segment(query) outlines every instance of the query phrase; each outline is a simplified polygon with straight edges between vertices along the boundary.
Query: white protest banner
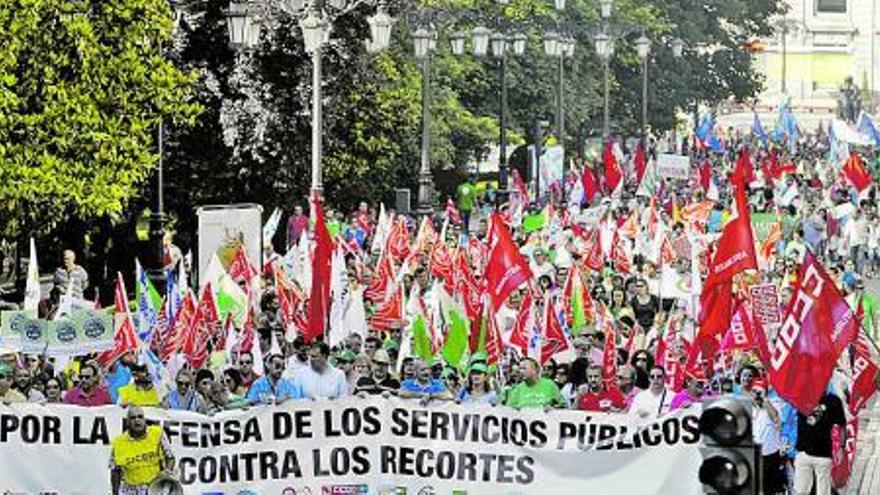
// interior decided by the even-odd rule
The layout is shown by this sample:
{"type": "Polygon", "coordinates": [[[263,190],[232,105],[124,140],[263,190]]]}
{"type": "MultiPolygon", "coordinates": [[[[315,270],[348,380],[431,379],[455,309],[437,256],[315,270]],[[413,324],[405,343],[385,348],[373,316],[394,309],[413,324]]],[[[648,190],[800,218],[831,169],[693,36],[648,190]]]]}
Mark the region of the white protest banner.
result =
{"type": "Polygon", "coordinates": [[[690,157],[672,154],[658,154],[656,164],[656,173],[661,177],[676,179],[681,179],[685,180],[689,178],[690,168],[690,157]]]}
{"type": "Polygon", "coordinates": [[[759,319],[764,326],[773,328],[779,326],[781,323],[780,304],[778,288],[772,284],[760,284],[749,287],[749,291],[752,301],[753,310],[755,317],[759,319]]]}
{"type": "MultiPolygon", "coordinates": [[[[376,398],[327,401],[296,401],[277,406],[225,412],[212,417],[186,412],[147,409],[146,416],[164,427],[177,461],[177,473],[187,494],[234,493],[432,493],[443,494],[604,493],[696,495],[702,491],[696,475],[700,463],[698,413],[692,410],[671,414],[638,429],[623,415],[567,411],[520,410],[445,402],[425,406],[416,401],[376,398]]],[[[0,489],[13,492],[81,494],[109,493],[110,441],[120,433],[125,411],[116,407],[86,408],[16,404],[0,408],[0,489]]]]}

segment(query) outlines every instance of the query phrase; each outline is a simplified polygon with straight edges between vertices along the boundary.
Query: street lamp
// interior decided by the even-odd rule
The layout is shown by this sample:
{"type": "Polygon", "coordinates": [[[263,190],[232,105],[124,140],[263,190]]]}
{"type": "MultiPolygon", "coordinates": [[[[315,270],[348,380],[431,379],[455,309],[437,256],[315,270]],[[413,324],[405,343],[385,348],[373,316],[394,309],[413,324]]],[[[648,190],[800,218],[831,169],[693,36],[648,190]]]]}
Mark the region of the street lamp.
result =
{"type": "Polygon", "coordinates": [[[603,116],[603,138],[607,140],[610,134],[610,112],[609,101],[610,91],[609,68],[609,61],[613,54],[614,48],[614,43],[610,36],[603,30],[594,37],[595,47],[598,55],[603,65],[603,77],[604,81],[603,90],[603,105],[604,109],[603,116]]]}
{"type": "Polygon", "coordinates": [[[650,52],[651,42],[643,33],[635,42],[637,53],[642,63],[642,110],[641,133],[643,142],[646,137],[647,122],[648,72],[648,59],[650,52]]]}
{"type": "Polygon", "coordinates": [[[600,0],[599,5],[600,3],[600,10],[602,19],[606,20],[610,18],[612,14],[613,0],[600,0]]]}
{"type": "Polygon", "coordinates": [[[674,38],[671,43],[671,47],[672,53],[674,58],[679,59],[683,56],[684,46],[684,41],[680,38],[674,38]]]}
{"type": "MultiPolygon", "coordinates": [[[[312,103],[311,190],[312,194],[320,194],[323,188],[322,179],[322,67],[322,49],[329,39],[333,21],[365,3],[375,5],[376,0],[275,0],[274,4],[288,14],[299,20],[299,26],[302,31],[305,51],[312,57],[312,103]]],[[[233,0],[226,11],[230,43],[238,47],[253,47],[259,42],[259,26],[256,14],[258,6],[247,1],[233,0]]],[[[372,39],[367,45],[367,50],[374,51],[386,48],[389,42],[393,20],[385,11],[384,4],[379,4],[375,14],[368,19],[372,39]]]]}

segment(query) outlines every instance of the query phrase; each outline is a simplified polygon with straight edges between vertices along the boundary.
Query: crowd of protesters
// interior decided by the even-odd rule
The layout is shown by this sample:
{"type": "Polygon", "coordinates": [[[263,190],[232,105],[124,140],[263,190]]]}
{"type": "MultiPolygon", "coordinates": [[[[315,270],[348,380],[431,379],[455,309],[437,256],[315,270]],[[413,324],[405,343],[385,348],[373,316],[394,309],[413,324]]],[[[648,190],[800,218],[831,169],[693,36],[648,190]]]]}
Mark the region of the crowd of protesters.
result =
{"type": "MultiPolygon", "coordinates": [[[[755,437],[762,445],[765,493],[808,493],[815,479],[818,494],[831,493],[832,426],[844,427],[851,412],[846,407],[851,370],[842,362],[819,405],[811,414],[803,414],[776,394],[755,351],[730,352],[709,374],[690,372],[676,380],[658,360],[658,346],[674,327],[677,337],[664,359],[685,361],[683,349],[699,330],[699,316],[692,299],[664,296],[660,280],[663,262],[683,273],[693,265],[705,275],[705,255],[698,250],[696,238],[718,235],[731,214],[730,176],[742,145],[757,142],[731,132],[725,153],[713,153],[684,140],[673,147],[691,153],[695,171],[691,180],[660,180],[650,195],[636,194],[640,185],[627,149],[620,163],[626,182],[613,199],[601,194],[588,205],[573,197],[586,171],[573,167],[565,187],[551,191],[540,203],[528,201],[530,185],[509,188],[520,198],[524,216],[550,211],[541,228],[526,232],[520,219],[510,222],[513,235],[535,278],[515,291],[494,316],[504,347],[493,357],[486,349],[472,349],[465,362],[452,365],[437,354],[427,359],[410,350],[412,314],[377,329],[372,325],[331,345],[324,339],[307,342],[286,326],[272,276],[262,277],[255,331],[257,339],[251,349],[236,349],[231,359],[211,359],[197,370],[185,364],[167,367],[166,381],[159,382],[136,352],[128,352],[105,368],[89,356],[74,360],[62,370],[44,356],[12,354],[0,366],[0,402],[64,403],[87,407],[114,404],[194,411],[206,414],[297,400],[379,395],[527,408],[566,408],[624,414],[642,424],[679,409],[694,407],[706,397],[729,394],[752,401],[755,437]],[[531,356],[509,343],[522,305],[528,297],[538,308],[547,303],[558,309],[569,349],[551,356],[531,356]],[[617,374],[609,381],[603,360],[606,334],[594,319],[574,333],[563,288],[575,268],[582,274],[592,303],[606,307],[616,328],[617,374]],[[628,271],[609,253],[598,271],[586,266],[590,246],[582,232],[593,227],[579,220],[588,208],[601,209],[600,223],[627,241],[628,271]],[[652,220],[666,227],[674,253],[664,262],[644,238],[652,220]],[[711,187],[701,184],[698,168],[709,163],[711,187]],[[688,211],[711,200],[713,206],[699,214],[688,211]]],[[[808,249],[821,260],[862,320],[866,334],[875,337],[879,305],[866,283],[880,271],[880,228],[875,185],[859,192],[828,158],[828,138],[820,133],[805,138],[794,156],[785,147],[753,152],[749,201],[752,211],[779,214],[779,228],[751,281],[774,284],[779,290],[781,315],[797,282],[799,266],[808,249]]],[[[348,217],[329,210],[328,225],[336,238],[354,247],[347,255],[347,282],[358,295],[378,277],[378,254],[370,249],[381,215],[364,203],[348,217]]],[[[453,201],[433,220],[449,249],[461,251],[478,281],[486,264],[475,247],[486,240],[488,225],[473,195],[477,185],[470,181],[459,189],[458,209],[453,201]],[[466,223],[451,221],[460,212],[466,223]]],[[[425,294],[438,277],[426,252],[400,280],[407,295],[415,284],[425,294]]],[[[287,222],[288,247],[295,247],[312,232],[309,218],[298,205],[287,222]]],[[[84,285],[88,279],[70,252],[56,277],[61,285],[84,285]]],[[[365,299],[367,317],[376,312],[384,301],[365,299]]],[[[415,238],[420,219],[402,216],[415,238]]],[[[861,155],[868,172],[877,168],[867,151],[861,155]]],[[[603,159],[594,168],[601,184],[603,159]]],[[[767,337],[772,344],[776,331],[770,327],[767,337]]]]}

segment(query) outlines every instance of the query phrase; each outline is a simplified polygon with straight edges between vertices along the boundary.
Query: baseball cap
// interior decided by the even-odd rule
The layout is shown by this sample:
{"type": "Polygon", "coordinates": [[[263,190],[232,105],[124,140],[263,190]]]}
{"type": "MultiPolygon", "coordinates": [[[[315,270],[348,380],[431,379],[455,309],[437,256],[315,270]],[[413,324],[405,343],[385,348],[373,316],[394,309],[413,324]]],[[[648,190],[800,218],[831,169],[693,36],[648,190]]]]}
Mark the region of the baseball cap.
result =
{"type": "Polygon", "coordinates": [[[337,362],[350,363],[354,361],[356,357],[355,353],[349,349],[344,349],[337,354],[336,358],[337,362]]]}
{"type": "Polygon", "coordinates": [[[488,373],[488,368],[485,364],[481,362],[477,362],[470,367],[469,373],[479,372],[480,373],[488,373]]]}
{"type": "Polygon", "coordinates": [[[383,349],[379,349],[374,353],[373,360],[374,363],[386,364],[386,365],[390,363],[390,358],[387,352],[383,349]]]}

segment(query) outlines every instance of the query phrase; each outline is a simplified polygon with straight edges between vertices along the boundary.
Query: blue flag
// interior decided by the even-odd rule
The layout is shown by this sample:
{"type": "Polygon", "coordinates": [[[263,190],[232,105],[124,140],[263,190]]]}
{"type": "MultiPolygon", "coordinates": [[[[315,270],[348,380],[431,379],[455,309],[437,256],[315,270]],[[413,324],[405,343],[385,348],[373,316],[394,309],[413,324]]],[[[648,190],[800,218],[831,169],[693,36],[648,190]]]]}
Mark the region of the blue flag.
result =
{"type": "Polygon", "coordinates": [[[768,136],[764,130],[759,118],[755,111],[754,116],[752,131],[753,135],[757,137],[760,141],[763,147],[766,148],[768,147],[768,136]]]}
{"type": "Polygon", "coordinates": [[[876,146],[880,146],[880,133],[877,129],[873,118],[868,114],[863,112],[860,117],[858,127],[859,132],[869,138],[872,139],[876,146]]]}

